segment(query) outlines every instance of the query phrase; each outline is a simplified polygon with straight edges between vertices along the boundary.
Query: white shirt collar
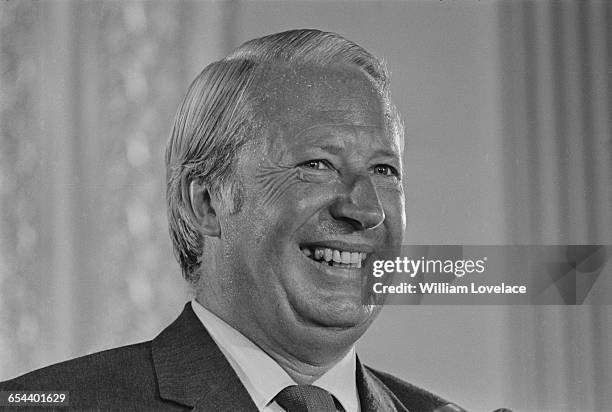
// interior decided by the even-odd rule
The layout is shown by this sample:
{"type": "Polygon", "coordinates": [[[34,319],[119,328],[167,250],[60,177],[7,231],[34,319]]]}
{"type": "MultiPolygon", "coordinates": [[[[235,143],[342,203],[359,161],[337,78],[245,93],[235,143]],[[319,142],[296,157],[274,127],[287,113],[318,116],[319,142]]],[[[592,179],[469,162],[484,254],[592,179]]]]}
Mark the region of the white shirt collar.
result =
{"type": "MultiPolygon", "coordinates": [[[[272,410],[268,408],[278,393],[287,386],[296,385],[295,381],[267,354],[242,334],[193,299],[191,302],[193,310],[231,365],[256,405],[259,411],[272,410]]],[[[312,384],[320,387],[333,394],[347,412],[360,411],[359,399],[356,386],[356,358],[353,346],[348,353],[341,360],[312,384]]]]}

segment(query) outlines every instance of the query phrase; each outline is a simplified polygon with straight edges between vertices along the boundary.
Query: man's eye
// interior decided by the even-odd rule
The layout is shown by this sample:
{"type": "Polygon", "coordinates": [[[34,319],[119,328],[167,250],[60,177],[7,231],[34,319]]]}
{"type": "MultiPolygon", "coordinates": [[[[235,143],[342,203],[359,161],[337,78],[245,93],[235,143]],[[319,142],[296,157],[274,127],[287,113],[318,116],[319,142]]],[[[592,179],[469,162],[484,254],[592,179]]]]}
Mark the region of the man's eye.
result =
{"type": "Polygon", "coordinates": [[[301,166],[312,169],[319,170],[325,170],[330,169],[330,166],[328,162],[324,160],[319,159],[317,160],[310,160],[305,162],[301,164],[301,166]]]}
{"type": "Polygon", "coordinates": [[[392,176],[399,177],[399,175],[398,171],[394,167],[387,165],[384,164],[374,165],[373,172],[376,174],[387,176],[392,176]]]}

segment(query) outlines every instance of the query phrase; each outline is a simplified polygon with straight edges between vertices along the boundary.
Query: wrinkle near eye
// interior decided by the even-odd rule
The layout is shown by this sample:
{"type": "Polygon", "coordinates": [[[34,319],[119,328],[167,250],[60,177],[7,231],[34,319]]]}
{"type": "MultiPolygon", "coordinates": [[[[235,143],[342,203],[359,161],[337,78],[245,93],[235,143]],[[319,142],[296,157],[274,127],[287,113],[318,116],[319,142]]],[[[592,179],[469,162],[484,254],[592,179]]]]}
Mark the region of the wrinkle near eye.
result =
{"type": "Polygon", "coordinates": [[[325,183],[335,180],[335,173],[301,167],[291,167],[274,164],[268,161],[264,164],[258,166],[255,176],[255,185],[261,195],[261,200],[263,205],[270,206],[286,195],[289,191],[297,185],[303,183],[325,183]]]}

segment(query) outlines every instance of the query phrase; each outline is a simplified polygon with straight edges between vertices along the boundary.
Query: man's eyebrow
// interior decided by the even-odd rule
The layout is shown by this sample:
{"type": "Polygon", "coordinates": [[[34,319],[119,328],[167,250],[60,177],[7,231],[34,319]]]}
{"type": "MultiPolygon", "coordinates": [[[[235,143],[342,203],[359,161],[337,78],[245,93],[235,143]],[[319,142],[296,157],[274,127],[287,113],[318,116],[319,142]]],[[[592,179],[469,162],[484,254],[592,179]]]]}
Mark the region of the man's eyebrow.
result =
{"type": "Polygon", "coordinates": [[[339,155],[344,149],[344,147],[340,145],[330,144],[324,144],[318,145],[320,144],[314,144],[313,146],[327,152],[335,155],[339,155]]]}
{"type": "Polygon", "coordinates": [[[392,150],[386,149],[379,149],[375,151],[374,150],[372,157],[380,156],[385,157],[391,157],[395,159],[400,160],[401,158],[400,154],[397,152],[392,150]]]}
{"type": "MultiPolygon", "coordinates": [[[[319,144],[315,143],[310,145],[299,145],[297,150],[305,150],[307,147],[320,149],[324,151],[334,155],[338,155],[342,153],[345,149],[344,145],[339,145],[331,143],[327,143],[319,144]]],[[[389,149],[378,149],[372,152],[371,158],[378,157],[389,157],[397,161],[401,161],[401,157],[399,153],[393,150],[389,149]]]]}
{"type": "Polygon", "coordinates": [[[300,142],[301,143],[294,146],[294,150],[298,151],[303,153],[309,150],[315,149],[335,155],[340,155],[345,149],[344,145],[340,145],[329,143],[315,143],[317,142],[307,144],[300,142]]]}

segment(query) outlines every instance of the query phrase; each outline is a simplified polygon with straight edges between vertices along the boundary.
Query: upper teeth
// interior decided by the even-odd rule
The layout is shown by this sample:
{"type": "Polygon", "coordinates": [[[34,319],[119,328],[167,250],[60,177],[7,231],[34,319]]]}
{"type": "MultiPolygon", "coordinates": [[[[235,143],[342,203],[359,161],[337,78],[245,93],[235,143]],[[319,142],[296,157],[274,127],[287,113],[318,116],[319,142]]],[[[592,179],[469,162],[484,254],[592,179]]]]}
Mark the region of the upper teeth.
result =
{"type": "Polygon", "coordinates": [[[316,260],[324,260],[327,262],[335,262],[354,266],[360,268],[363,261],[367,258],[367,254],[363,252],[355,252],[343,251],[335,249],[320,247],[309,248],[305,247],[301,249],[304,254],[316,260]]]}

